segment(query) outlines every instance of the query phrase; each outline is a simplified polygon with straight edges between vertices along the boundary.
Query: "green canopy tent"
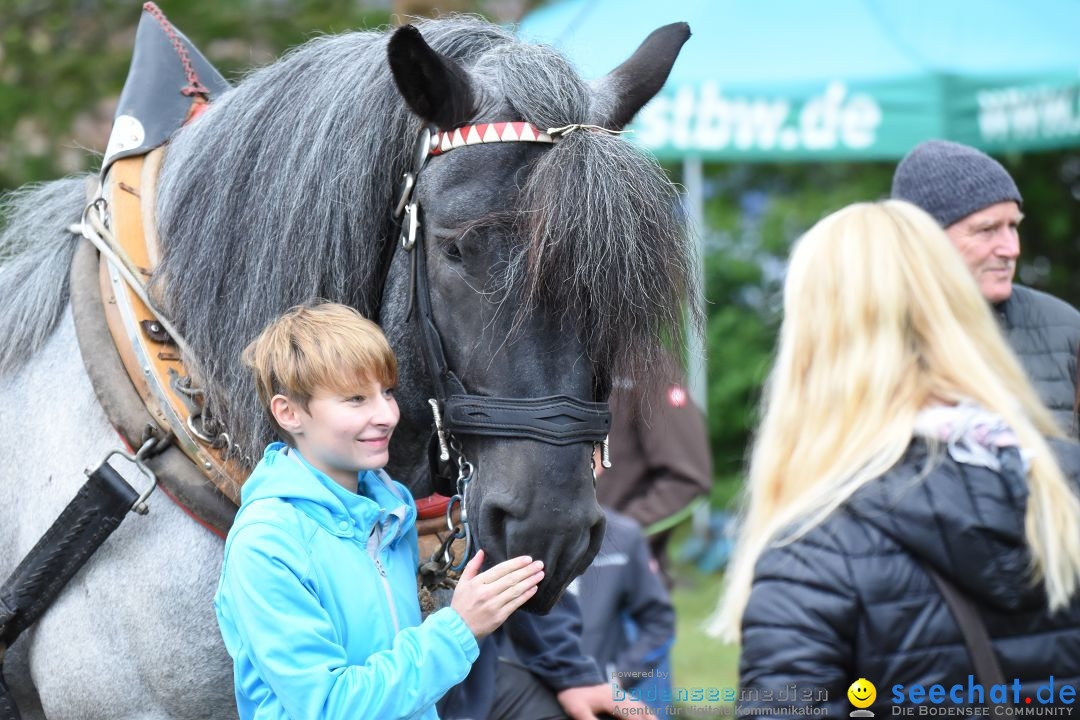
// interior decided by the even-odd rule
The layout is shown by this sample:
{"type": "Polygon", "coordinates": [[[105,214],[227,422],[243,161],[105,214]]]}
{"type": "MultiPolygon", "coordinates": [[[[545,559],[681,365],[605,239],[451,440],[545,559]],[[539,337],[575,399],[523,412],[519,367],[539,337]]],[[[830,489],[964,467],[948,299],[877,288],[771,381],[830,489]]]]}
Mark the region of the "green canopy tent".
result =
{"type": "MultiPolygon", "coordinates": [[[[949,138],[993,153],[1080,146],[1080,1],[1074,0],[756,0],[685,0],[665,3],[652,0],[560,0],[537,9],[523,20],[518,30],[525,37],[555,45],[575,61],[586,77],[599,77],[619,65],[655,27],[680,20],[688,22],[692,32],[664,88],[633,122],[631,139],[664,160],[681,160],[691,219],[703,227],[702,162],[880,160],[899,159],[917,143],[928,138],[949,138]]],[[[691,367],[691,386],[696,400],[704,401],[704,366],[691,367]]],[[[691,358],[703,358],[701,348],[691,348],[691,358]]]]}
{"type": "Polygon", "coordinates": [[[899,159],[918,141],[933,137],[953,139],[993,152],[1044,149],[1080,144],[1080,3],[1075,0],[826,0],[686,0],[664,4],[650,0],[564,0],[541,8],[523,20],[521,34],[563,48],[588,77],[603,75],[628,56],[649,31],[668,22],[687,20],[693,32],[661,93],[635,120],[636,140],[664,160],[695,154],[706,160],[747,161],[899,159]]]}

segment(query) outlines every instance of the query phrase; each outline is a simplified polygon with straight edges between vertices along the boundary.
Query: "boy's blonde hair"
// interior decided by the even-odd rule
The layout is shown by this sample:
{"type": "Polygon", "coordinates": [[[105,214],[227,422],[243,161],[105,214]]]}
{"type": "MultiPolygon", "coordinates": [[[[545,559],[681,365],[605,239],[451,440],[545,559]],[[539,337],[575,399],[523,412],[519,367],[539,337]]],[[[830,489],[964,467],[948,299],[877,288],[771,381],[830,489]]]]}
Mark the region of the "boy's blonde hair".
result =
{"type": "Polygon", "coordinates": [[[366,390],[373,381],[392,388],[398,380],[396,358],[380,328],[351,307],[334,303],[318,301],[291,308],[273,321],[243,350],[242,363],[253,371],[259,401],[280,436],[292,440],[277,423],[270,410],[271,399],[278,394],[284,395],[307,411],[309,401],[318,389],[347,396],[366,390]]]}
{"type": "Polygon", "coordinates": [[[1064,477],[1044,436],[1058,437],[1062,434],[1034,391],[964,263],[936,222],[928,214],[903,201],[851,205],[823,219],[799,240],[791,255],[784,291],[785,312],[778,351],[763,401],[764,412],[751,456],[741,532],[728,574],[726,591],[712,630],[738,641],[742,615],[748,599],[758,558],[771,544],[789,542],[813,528],[855,492],[897,463],[910,443],[918,411],[933,404],[972,401],[1004,418],[1031,457],[1026,527],[1036,577],[1044,586],[1052,611],[1066,606],[1080,589],[1080,501],[1064,477]]]}

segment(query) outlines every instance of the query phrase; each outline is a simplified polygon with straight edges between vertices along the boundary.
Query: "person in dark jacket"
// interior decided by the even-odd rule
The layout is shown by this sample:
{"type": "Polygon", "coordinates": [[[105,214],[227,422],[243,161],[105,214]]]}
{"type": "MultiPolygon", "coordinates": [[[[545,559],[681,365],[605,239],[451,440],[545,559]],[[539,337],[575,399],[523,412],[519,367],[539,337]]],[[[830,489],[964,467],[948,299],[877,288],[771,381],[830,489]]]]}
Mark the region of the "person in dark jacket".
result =
{"type": "MultiPolygon", "coordinates": [[[[607,522],[602,547],[586,571],[571,583],[557,608],[569,601],[580,608],[580,620],[575,637],[580,637],[580,650],[598,664],[608,685],[607,695],[622,697],[616,716],[631,713],[625,699],[640,698],[662,718],[666,713],[666,704],[661,699],[664,688],[670,692],[670,672],[659,667],[673,644],[675,633],[675,612],[647,543],[635,520],[604,507],[607,522]],[[651,695],[642,688],[644,682],[653,683],[651,695]]],[[[522,642],[521,624],[534,616],[518,614],[519,620],[502,634],[503,669],[528,661],[527,650],[538,642],[522,642]]],[[[527,717],[518,712],[497,714],[492,717],[527,717]]],[[[519,673],[509,672],[507,678],[517,677],[519,673]]],[[[564,684],[573,678],[557,678],[564,684]]],[[[517,700],[515,708],[524,704],[517,700]]]]}
{"type": "Polygon", "coordinates": [[[604,507],[607,523],[602,548],[586,572],[572,583],[567,590],[580,599],[583,619],[582,645],[585,652],[596,659],[608,678],[616,697],[640,698],[658,717],[667,717],[675,713],[670,704],[672,685],[669,654],[675,639],[675,612],[657,563],[639,526],[633,519],[604,507]]]}
{"type": "Polygon", "coordinates": [[[1080,678],[1080,448],[1064,435],[1027,380],[967,269],[931,216],[908,203],[892,201],[851,206],[822,220],[795,244],[783,292],[785,315],[750,464],[745,514],[714,629],[742,642],[737,714],[803,718],[809,709],[832,715],[900,715],[982,705],[1068,705],[1080,678]],[[993,689],[985,676],[975,677],[967,642],[930,572],[943,577],[973,604],[976,623],[984,627],[1007,686],[993,689]]]}
{"type": "Polygon", "coordinates": [[[1045,405],[1053,412],[1060,425],[1075,437],[1080,433],[1072,415],[1076,395],[1077,357],[1080,340],[1080,313],[1067,303],[1045,293],[1012,283],[1020,250],[1018,227],[1022,219],[1022,196],[1008,172],[998,162],[975,148],[952,142],[931,139],[916,146],[897,166],[892,183],[892,197],[916,204],[934,217],[962,256],[974,276],[985,299],[993,305],[1002,328],[1045,405]]]}
{"type": "Polygon", "coordinates": [[[616,703],[606,677],[592,657],[585,653],[582,646],[582,610],[575,596],[567,591],[546,616],[518,613],[515,622],[480,642],[478,657],[465,681],[451,689],[436,706],[441,720],[588,720],[608,717],[612,714],[645,713],[646,706],[629,698],[616,703]]]}
{"type": "Polygon", "coordinates": [[[694,500],[708,493],[712,485],[712,464],[703,414],[690,397],[683,375],[675,358],[669,358],[649,385],[635,386],[617,379],[611,397],[612,426],[609,435],[611,467],[597,481],[597,498],[600,503],[634,519],[644,530],[665,582],[670,589],[671,581],[668,569],[667,544],[674,526],[687,518],[694,500]]]}
{"type": "Polygon", "coordinates": [[[607,523],[602,547],[587,570],[571,583],[567,591],[577,598],[582,609],[582,647],[585,653],[594,658],[609,679],[625,689],[633,688],[643,679],[654,676],[657,666],[666,656],[675,639],[675,612],[653,557],[637,523],[633,519],[604,507],[607,523]],[[633,628],[633,639],[627,631],[627,621],[633,628]]]}

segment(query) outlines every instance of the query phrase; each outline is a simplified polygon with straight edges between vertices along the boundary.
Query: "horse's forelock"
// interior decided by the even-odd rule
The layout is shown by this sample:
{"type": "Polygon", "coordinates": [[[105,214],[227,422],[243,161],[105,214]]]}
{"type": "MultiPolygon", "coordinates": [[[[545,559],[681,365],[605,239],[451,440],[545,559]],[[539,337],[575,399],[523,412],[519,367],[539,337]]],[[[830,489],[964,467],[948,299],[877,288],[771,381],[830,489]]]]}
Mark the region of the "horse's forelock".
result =
{"type": "Polygon", "coordinates": [[[522,243],[508,265],[506,284],[519,297],[522,313],[538,309],[566,314],[577,322],[591,359],[612,375],[643,379],[663,356],[662,341],[666,339],[679,347],[684,334],[684,310],[689,310],[691,328],[701,328],[701,309],[696,304],[694,257],[684,226],[677,191],[655,162],[621,138],[597,132],[574,131],[539,159],[522,192],[517,234],[522,243]]]}
{"type": "Polygon", "coordinates": [[[480,57],[470,70],[473,79],[494,101],[506,107],[500,110],[508,115],[497,120],[527,120],[542,129],[560,127],[572,123],[592,122],[592,92],[573,67],[563,56],[549,46],[518,44],[494,48],[480,57]]]}
{"type": "MultiPolygon", "coordinates": [[[[656,163],[626,141],[607,134],[575,131],[542,155],[526,182],[516,217],[518,248],[500,281],[503,298],[515,297],[520,303],[519,315],[541,308],[576,320],[591,359],[613,375],[641,377],[662,358],[662,337],[678,345],[685,329],[683,311],[688,308],[692,327],[699,330],[702,316],[696,301],[693,253],[684,225],[677,192],[656,163]]],[[[495,101],[507,104],[514,119],[526,120],[543,129],[578,123],[603,123],[605,98],[597,97],[563,56],[543,44],[496,47],[479,58],[470,73],[495,101]]]]}

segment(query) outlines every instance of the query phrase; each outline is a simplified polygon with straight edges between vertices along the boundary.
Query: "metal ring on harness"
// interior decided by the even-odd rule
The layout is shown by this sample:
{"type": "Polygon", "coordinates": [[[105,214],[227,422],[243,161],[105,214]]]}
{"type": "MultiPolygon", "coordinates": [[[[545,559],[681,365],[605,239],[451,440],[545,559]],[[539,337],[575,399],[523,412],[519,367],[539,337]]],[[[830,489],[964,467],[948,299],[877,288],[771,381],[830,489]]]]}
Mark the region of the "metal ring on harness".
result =
{"type": "Polygon", "coordinates": [[[402,221],[402,229],[400,237],[401,247],[407,251],[411,251],[415,247],[418,230],[420,225],[418,215],[416,202],[407,204],[404,210],[404,217],[402,221]]]}
{"type": "Polygon", "coordinates": [[[460,562],[450,567],[451,571],[459,572],[465,567],[471,558],[472,552],[472,535],[470,526],[467,524],[462,524],[462,531],[464,535],[465,547],[460,562]]]}
{"type": "Polygon", "coordinates": [[[451,498],[446,511],[447,528],[450,533],[444,541],[438,551],[433,555],[432,559],[440,556],[443,564],[441,571],[444,572],[448,569],[459,572],[468,562],[472,553],[472,536],[471,529],[466,519],[464,496],[457,493],[451,498]],[[465,547],[461,560],[455,563],[451,547],[455,540],[465,539],[465,547]],[[461,506],[461,525],[455,525],[452,515],[455,506],[461,506]]]}
{"type": "Polygon", "coordinates": [[[455,562],[452,552],[452,546],[454,542],[465,537],[465,531],[460,528],[447,536],[443,541],[439,548],[433,554],[431,559],[441,558],[437,573],[441,575],[445,573],[454,566],[455,562]]]}
{"type": "Polygon", "coordinates": [[[447,528],[450,532],[456,532],[455,524],[452,516],[453,510],[455,506],[461,504],[462,500],[461,495],[456,494],[450,498],[450,499],[446,509],[445,516],[447,528]]]}
{"type": "MultiPolygon", "coordinates": [[[[131,507],[131,511],[141,515],[147,514],[149,509],[146,502],[157,486],[158,480],[156,473],[143,461],[158,443],[158,439],[152,436],[144,442],[137,452],[133,455],[121,450],[113,450],[106,455],[102,462],[103,465],[114,455],[119,455],[135,465],[137,469],[151,480],[151,484],[135,501],[131,507]]],[[[89,469],[86,474],[90,474],[89,469]]]]}

